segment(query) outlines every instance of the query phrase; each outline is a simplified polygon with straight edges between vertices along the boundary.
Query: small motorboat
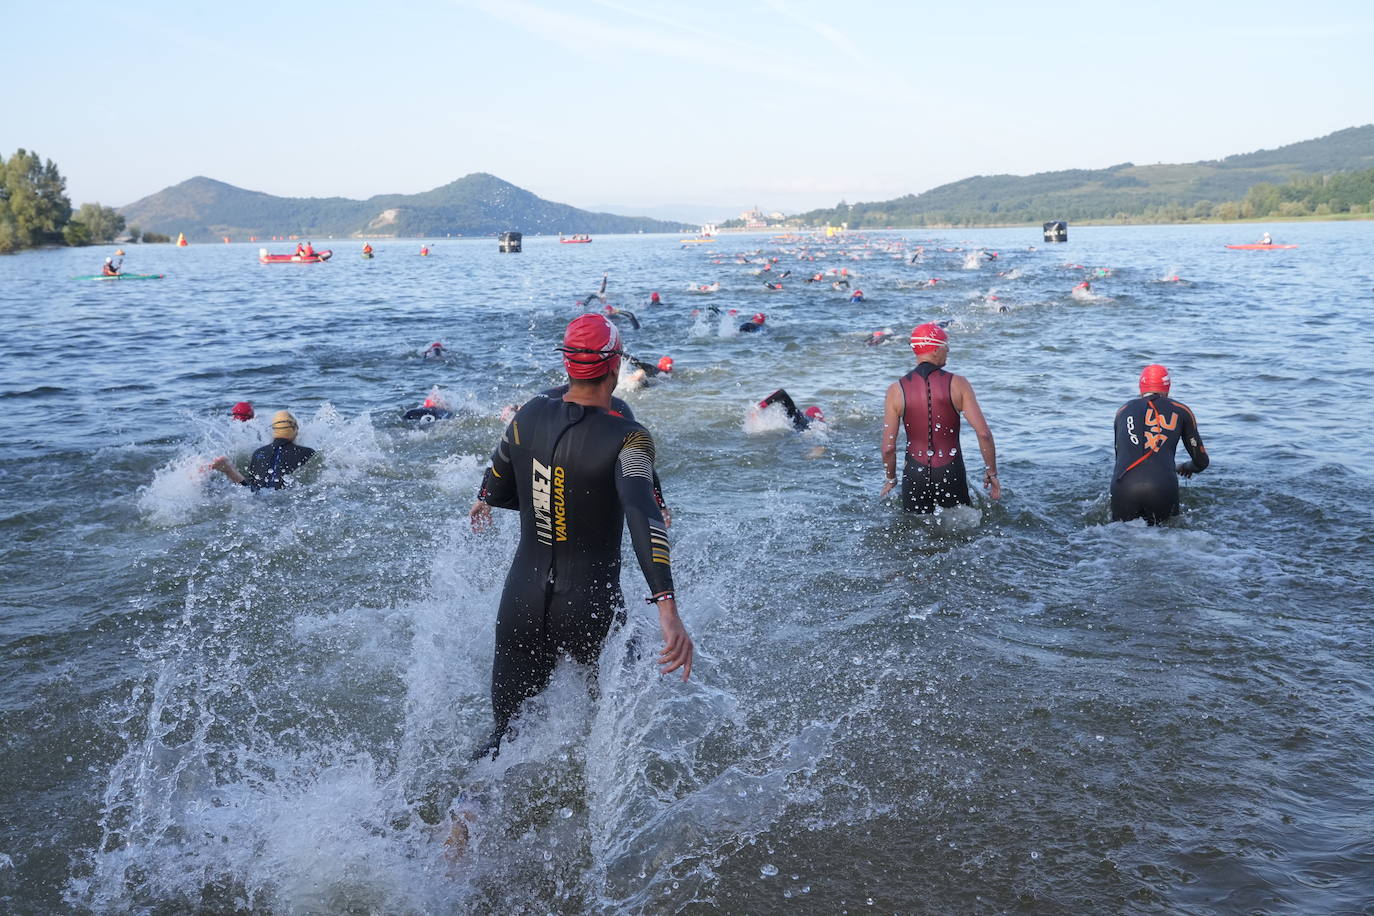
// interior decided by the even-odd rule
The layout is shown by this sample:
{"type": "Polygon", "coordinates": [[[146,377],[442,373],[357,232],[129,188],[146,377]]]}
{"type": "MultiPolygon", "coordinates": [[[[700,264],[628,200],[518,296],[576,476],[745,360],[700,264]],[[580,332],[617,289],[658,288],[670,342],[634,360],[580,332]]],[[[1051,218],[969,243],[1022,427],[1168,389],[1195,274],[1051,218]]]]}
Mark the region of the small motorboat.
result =
{"type": "Polygon", "coordinates": [[[559,243],[570,244],[591,243],[593,240],[591,236],[583,234],[573,235],[565,238],[560,232],[559,243]]]}

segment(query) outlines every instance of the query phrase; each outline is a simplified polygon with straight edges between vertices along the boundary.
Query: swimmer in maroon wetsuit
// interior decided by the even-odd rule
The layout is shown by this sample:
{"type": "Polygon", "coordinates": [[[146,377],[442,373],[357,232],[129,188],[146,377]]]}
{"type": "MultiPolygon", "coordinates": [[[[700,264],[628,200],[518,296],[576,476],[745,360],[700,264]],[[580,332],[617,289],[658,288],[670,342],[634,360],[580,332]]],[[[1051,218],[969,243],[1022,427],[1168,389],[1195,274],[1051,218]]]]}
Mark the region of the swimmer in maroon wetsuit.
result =
{"type": "Polygon", "coordinates": [[[584,314],[569,324],[562,349],[570,386],[562,398],[536,397],[519,409],[497,447],[470,516],[480,521],[487,505],[520,510],[521,536],[499,605],[492,676],[492,702],[496,729],[475,756],[494,755],[521,703],[545,689],[561,652],[584,664],[594,663],[612,626],[624,620],[625,606],[620,584],[621,535],[628,524],[634,551],[651,593],[647,601],[656,605],[665,646],[658,658],[662,674],[682,669],[684,681],[691,673],[694,645],[677,612],[666,530],[653,493],[654,442],[645,428],[610,409],[622,352],[618,330],[601,314],[584,314]]]}
{"type": "Polygon", "coordinates": [[[1206,469],[1211,462],[1199,434],[1194,414],[1185,404],[1167,397],[1171,384],[1168,369],[1157,363],[1143,368],[1139,381],[1140,397],[1130,400],[1117,411],[1114,424],[1116,461],[1111,491],[1111,512],[1113,521],[1128,521],[1143,517],[1149,525],[1154,525],[1179,513],[1179,491],[1178,476],[1189,477],[1206,469]],[[1181,440],[1191,459],[1174,467],[1174,457],[1181,440]]]}
{"type": "Polygon", "coordinates": [[[886,496],[896,485],[896,454],[899,429],[906,429],[907,447],[902,486],[902,506],[908,512],[931,513],[937,508],[970,503],[962,450],[959,441],[961,412],[975,430],[985,465],[984,485],[993,499],[1001,498],[994,441],[968,380],[943,369],[948,357],[947,333],[936,323],[925,323],[914,328],[910,343],[919,363],[916,368],[891,385],[886,393],[881,453],[887,477],[879,498],[886,496]]]}

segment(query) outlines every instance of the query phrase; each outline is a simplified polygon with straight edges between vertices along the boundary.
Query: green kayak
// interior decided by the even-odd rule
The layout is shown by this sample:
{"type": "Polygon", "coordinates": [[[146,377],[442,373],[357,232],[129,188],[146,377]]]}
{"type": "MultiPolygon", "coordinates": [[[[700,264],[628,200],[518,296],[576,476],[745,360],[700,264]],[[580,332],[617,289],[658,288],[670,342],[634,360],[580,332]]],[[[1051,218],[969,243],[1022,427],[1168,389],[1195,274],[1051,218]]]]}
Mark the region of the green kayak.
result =
{"type": "Polygon", "coordinates": [[[165,274],[131,274],[124,273],[113,276],[97,275],[87,275],[75,277],[74,280],[142,280],[161,279],[165,277],[165,274]]]}

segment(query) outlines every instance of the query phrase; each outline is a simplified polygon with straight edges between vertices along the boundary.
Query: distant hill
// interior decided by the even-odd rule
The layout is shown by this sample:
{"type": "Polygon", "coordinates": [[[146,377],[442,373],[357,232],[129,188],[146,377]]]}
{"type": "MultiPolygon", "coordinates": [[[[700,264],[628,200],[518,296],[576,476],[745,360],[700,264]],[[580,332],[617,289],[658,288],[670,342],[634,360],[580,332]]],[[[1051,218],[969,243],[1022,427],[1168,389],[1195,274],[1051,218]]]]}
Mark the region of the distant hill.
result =
{"type": "Polygon", "coordinates": [[[1374,125],[1365,125],[1281,147],[1188,164],[1135,165],[1129,162],[1103,169],[1054,171],[1025,176],[1005,175],[977,176],[892,200],[839,206],[800,214],[799,218],[810,224],[849,224],[850,228],[911,227],[930,225],[976,225],[1038,222],[1051,219],[1086,220],[1121,219],[1146,216],[1163,220],[1208,216],[1223,202],[1240,200],[1256,184],[1281,184],[1303,176],[1374,168],[1374,125]]]}
{"type": "Polygon", "coordinates": [[[678,222],[591,212],[546,200],[490,174],[475,173],[424,193],[380,195],[362,201],[343,198],[289,198],[243,189],[199,175],[128,205],[119,210],[129,225],[174,236],[181,231],[191,240],[299,235],[312,236],[430,237],[448,235],[484,235],[511,229],[528,233],[600,233],[677,232],[696,227],[678,222]]]}

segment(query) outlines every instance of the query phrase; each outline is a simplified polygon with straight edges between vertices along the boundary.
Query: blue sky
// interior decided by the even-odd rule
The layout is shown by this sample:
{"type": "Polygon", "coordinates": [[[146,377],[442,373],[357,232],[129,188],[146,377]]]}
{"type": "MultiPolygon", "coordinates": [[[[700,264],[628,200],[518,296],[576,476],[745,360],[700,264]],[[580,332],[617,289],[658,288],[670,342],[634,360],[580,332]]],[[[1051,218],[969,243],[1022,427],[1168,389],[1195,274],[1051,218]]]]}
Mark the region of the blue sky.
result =
{"type": "Polygon", "coordinates": [[[749,0],[660,3],[623,0],[471,0],[293,5],[129,3],[18,4],[8,10],[1,70],[11,88],[0,115],[0,152],[24,146],[58,162],[74,201],[122,205],[197,174],[281,195],[356,197],[425,190],[475,171],[491,172],[543,197],[579,206],[617,206],[672,214],[675,205],[719,208],[723,217],[750,206],[794,210],[917,192],[970,175],[1203,159],[1276,146],[1374,121],[1374,3],[1003,3],[951,4],[749,0]]]}

